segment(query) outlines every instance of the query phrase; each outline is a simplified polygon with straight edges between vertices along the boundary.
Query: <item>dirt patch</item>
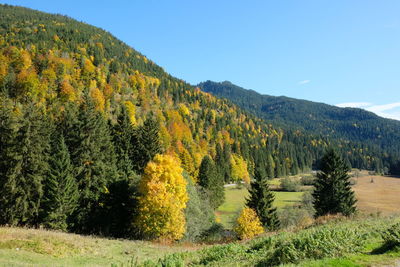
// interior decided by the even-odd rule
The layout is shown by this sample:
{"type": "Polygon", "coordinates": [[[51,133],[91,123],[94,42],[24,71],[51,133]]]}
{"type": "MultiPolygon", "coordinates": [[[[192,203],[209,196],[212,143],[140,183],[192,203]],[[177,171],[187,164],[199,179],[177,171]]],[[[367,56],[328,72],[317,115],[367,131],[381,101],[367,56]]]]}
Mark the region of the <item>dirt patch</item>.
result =
{"type": "Polygon", "coordinates": [[[353,186],[355,192],[358,200],[357,206],[360,211],[372,213],[376,212],[380,212],[383,214],[387,214],[400,213],[400,178],[396,177],[378,176],[372,176],[368,175],[357,178],[353,178],[356,180],[357,184],[353,186]]]}

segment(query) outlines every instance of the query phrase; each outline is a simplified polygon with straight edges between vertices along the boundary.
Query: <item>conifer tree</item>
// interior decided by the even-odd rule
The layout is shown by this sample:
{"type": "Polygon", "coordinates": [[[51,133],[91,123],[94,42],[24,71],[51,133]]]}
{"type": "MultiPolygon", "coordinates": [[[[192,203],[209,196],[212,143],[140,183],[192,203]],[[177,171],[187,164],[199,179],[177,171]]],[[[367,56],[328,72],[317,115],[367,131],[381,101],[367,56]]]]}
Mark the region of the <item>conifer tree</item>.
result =
{"type": "Polygon", "coordinates": [[[134,130],[126,108],[123,104],[121,107],[121,112],[117,118],[117,123],[112,126],[112,137],[117,159],[117,165],[119,173],[123,176],[128,177],[133,175],[133,167],[132,160],[130,156],[132,149],[132,139],[134,134],[134,130]]]}
{"type": "Polygon", "coordinates": [[[102,209],[103,203],[99,202],[103,194],[107,194],[108,190],[107,186],[118,179],[118,173],[116,167],[116,160],[115,151],[111,139],[109,128],[107,123],[100,112],[96,111],[94,105],[87,96],[86,101],[80,108],[78,114],[77,119],[70,123],[71,129],[67,129],[67,138],[71,146],[68,147],[74,167],[74,174],[77,180],[79,190],[80,194],[79,199],[79,204],[73,215],[74,225],[74,229],[79,232],[89,233],[98,231],[96,227],[101,224],[98,220],[103,220],[98,215],[102,209]]]}
{"type": "Polygon", "coordinates": [[[210,156],[206,155],[202,160],[199,171],[198,181],[200,186],[201,186],[208,192],[211,206],[215,209],[219,207],[223,203],[225,196],[224,194],[223,179],[216,170],[215,165],[213,161],[210,156]]]}
{"type": "Polygon", "coordinates": [[[347,216],[353,214],[356,210],[355,204],[356,200],[350,184],[350,177],[348,174],[349,168],[343,159],[339,156],[337,152],[330,148],[326,153],[321,160],[320,165],[320,171],[317,175],[317,178],[315,182],[315,189],[313,194],[314,200],[314,207],[316,211],[316,216],[320,216],[328,214],[334,214],[341,213],[347,216]]]}
{"type": "Polygon", "coordinates": [[[45,184],[43,207],[44,216],[43,221],[45,225],[53,229],[67,230],[69,217],[78,205],[78,189],[76,181],[73,175],[73,167],[70,160],[70,156],[64,140],[63,136],[59,136],[55,142],[53,150],[49,162],[49,170],[45,184]]]}
{"type": "Polygon", "coordinates": [[[150,117],[148,117],[145,121],[143,125],[138,128],[135,133],[132,140],[132,152],[131,156],[132,162],[134,166],[134,170],[139,174],[143,173],[145,166],[146,168],[147,163],[151,161],[155,155],[161,153],[161,144],[159,134],[159,125],[157,121],[150,117]]]}
{"type": "Polygon", "coordinates": [[[0,197],[1,223],[16,225],[34,225],[38,223],[39,210],[43,192],[42,184],[44,176],[47,170],[47,161],[49,146],[49,133],[50,125],[46,125],[44,116],[34,105],[28,105],[22,116],[17,121],[13,121],[14,112],[10,109],[3,109],[2,120],[4,117],[6,121],[1,123],[2,127],[1,132],[2,137],[1,144],[2,149],[1,153],[1,167],[0,174],[1,180],[0,197]],[[9,117],[3,113],[4,112],[10,112],[9,117]]]}
{"type": "Polygon", "coordinates": [[[246,203],[247,207],[253,209],[257,214],[263,226],[267,230],[276,230],[279,226],[279,221],[276,210],[273,206],[274,201],[275,197],[273,193],[270,189],[268,182],[267,177],[263,177],[257,168],[255,171],[255,180],[251,182],[251,187],[249,191],[249,197],[246,203]]]}

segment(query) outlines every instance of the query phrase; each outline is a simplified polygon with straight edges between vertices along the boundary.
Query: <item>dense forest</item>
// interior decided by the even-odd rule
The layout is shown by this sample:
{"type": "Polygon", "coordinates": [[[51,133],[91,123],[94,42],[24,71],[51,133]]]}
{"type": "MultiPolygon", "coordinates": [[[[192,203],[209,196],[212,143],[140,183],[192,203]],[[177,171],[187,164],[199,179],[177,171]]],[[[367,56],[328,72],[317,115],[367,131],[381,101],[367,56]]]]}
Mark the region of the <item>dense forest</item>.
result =
{"type": "Polygon", "coordinates": [[[343,148],[344,157],[349,153],[353,154],[348,157],[352,167],[376,170],[380,172],[387,171],[391,168],[395,172],[395,165],[400,153],[400,121],[382,118],[371,112],[355,108],[341,108],[325,104],[281,96],[277,97],[268,95],[261,95],[255,91],[242,88],[227,81],[218,83],[210,81],[206,81],[197,85],[205,92],[211,93],[216,96],[225,98],[270,123],[287,131],[301,131],[310,136],[321,135],[328,138],[332,144],[343,148]],[[370,165],[370,157],[376,162],[370,165]]]}
{"type": "MultiPolygon", "coordinates": [[[[122,237],[175,239],[195,239],[214,226],[214,211],[224,200],[223,183],[242,181],[248,184],[255,174],[265,177],[281,177],[312,169],[314,163],[332,143],[324,135],[309,136],[305,131],[277,128],[225,99],[220,99],[168,74],[159,66],[105,31],[60,15],[52,15],[19,7],[0,5],[0,130],[0,224],[28,226],[42,226],[81,233],[91,233],[122,237]]],[[[346,163],[371,169],[383,170],[382,160],[390,156],[362,144],[355,146],[349,144],[344,147],[346,163]]]]}

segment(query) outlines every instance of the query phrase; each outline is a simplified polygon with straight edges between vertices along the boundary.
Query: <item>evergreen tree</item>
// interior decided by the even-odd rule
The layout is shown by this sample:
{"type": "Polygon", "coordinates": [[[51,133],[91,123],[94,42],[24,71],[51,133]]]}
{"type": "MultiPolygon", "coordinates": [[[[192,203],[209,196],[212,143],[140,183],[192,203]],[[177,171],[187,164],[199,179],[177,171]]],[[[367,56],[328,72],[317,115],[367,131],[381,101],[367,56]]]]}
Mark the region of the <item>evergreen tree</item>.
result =
{"type": "Polygon", "coordinates": [[[47,169],[47,161],[49,146],[49,127],[43,114],[37,110],[35,106],[29,104],[21,117],[15,118],[12,110],[7,108],[1,108],[1,143],[0,145],[2,149],[1,153],[0,188],[0,223],[14,225],[34,225],[38,223],[39,209],[43,193],[42,182],[47,169]]]}
{"type": "Polygon", "coordinates": [[[251,183],[251,187],[249,191],[249,197],[247,200],[246,205],[251,209],[255,210],[264,228],[268,230],[274,230],[278,228],[280,223],[277,215],[276,208],[273,207],[273,203],[275,198],[274,194],[270,190],[267,177],[261,175],[260,171],[257,168],[255,171],[255,180],[251,183]]]}
{"type": "Polygon", "coordinates": [[[121,107],[121,112],[117,118],[117,123],[112,126],[112,137],[115,150],[117,158],[117,165],[120,175],[127,177],[133,176],[133,166],[130,154],[132,150],[132,140],[134,133],[134,129],[130,120],[126,107],[123,104],[121,107]]]}
{"type": "Polygon", "coordinates": [[[150,117],[148,117],[145,121],[143,125],[137,129],[133,137],[132,142],[132,152],[131,157],[134,169],[138,173],[142,174],[148,162],[149,162],[153,159],[155,155],[161,153],[161,144],[159,134],[159,126],[158,122],[150,117]]]}
{"type": "Polygon", "coordinates": [[[219,207],[223,203],[225,196],[224,194],[223,179],[216,170],[215,165],[213,161],[210,156],[206,155],[202,160],[199,171],[199,177],[198,175],[199,185],[201,186],[208,192],[210,201],[210,205],[215,209],[219,207]]]}
{"type": "Polygon", "coordinates": [[[330,148],[326,153],[321,160],[320,165],[320,171],[317,175],[317,178],[315,182],[315,189],[313,194],[314,200],[314,207],[316,211],[316,216],[320,216],[328,214],[334,214],[341,213],[347,216],[353,214],[356,210],[355,204],[356,200],[350,184],[350,177],[348,174],[349,168],[343,159],[339,156],[337,152],[330,148]]]}
{"type": "Polygon", "coordinates": [[[79,199],[79,204],[73,215],[74,225],[74,229],[79,232],[90,233],[98,231],[98,227],[101,223],[102,218],[100,216],[103,204],[100,200],[103,194],[107,194],[108,190],[107,186],[113,182],[118,180],[118,173],[116,167],[116,160],[115,151],[112,143],[108,125],[102,114],[95,110],[94,106],[90,99],[86,96],[86,103],[81,106],[78,113],[77,119],[72,118],[72,123],[65,123],[72,127],[66,131],[70,146],[68,147],[74,167],[74,174],[77,180],[79,190],[80,194],[79,199]]]}
{"type": "Polygon", "coordinates": [[[78,203],[78,189],[76,181],[73,175],[73,167],[70,160],[70,156],[63,137],[63,135],[56,140],[49,162],[49,172],[45,181],[45,188],[43,209],[44,215],[43,222],[49,227],[54,229],[67,230],[69,217],[75,209],[78,203]]]}

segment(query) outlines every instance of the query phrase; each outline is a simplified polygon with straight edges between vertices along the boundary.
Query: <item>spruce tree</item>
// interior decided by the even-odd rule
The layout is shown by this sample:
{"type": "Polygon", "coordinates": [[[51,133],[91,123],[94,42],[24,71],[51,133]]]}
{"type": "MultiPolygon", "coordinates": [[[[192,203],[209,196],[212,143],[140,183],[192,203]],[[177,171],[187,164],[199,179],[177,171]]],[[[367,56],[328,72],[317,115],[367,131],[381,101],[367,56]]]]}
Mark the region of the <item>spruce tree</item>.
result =
{"type": "Polygon", "coordinates": [[[70,156],[66,145],[63,136],[59,136],[54,143],[49,163],[49,171],[44,186],[45,187],[43,209],[44,216],[43,221],[46,226],[52,228],[52,229],[67,230],[69,217],[78,205],[78,189],[76,181],[73,175],[73,167],[70,160],[70,156]]]}
{"type": "Polygon", "coordinates": [[[337,152],[330,148],[326,153],[321,160],[320,165],[320,172],[318,172],[316,181],[315,182],[315,189],[313,193],[314,200],[313,204],[316,211],[316,216],[322,216],[328,214],[334,214],[341,213],[347,216],[353,214],[356,210],[355,204],[356,200],[350,184],[350,177],[348,174],[349,168],[343,159],[339,156],[337,152]]]}
{"type": "Polygon", "coordinates": [[[130,156],[132,149],[132,140],[134,133],[134,129],[131,123],[126,107],[123,104],[121,108],[121,113],[118,115],[116,124],[112,126],[112,138],[115,149],[117,160],[117,164],[118,170],[121,176],[128,177],[133,176],[133,165],[132,160],[130,156]]]}
{"type": "Polygon", "coordinates": [[[273,203],[275,198],[274,194],[270,190],[267,177],[262,175],[259,169],[256,167],[255,174],[255,180],[251,183],[251,187],[249,191],[249,197],[246,202],[247,206],[252,209],[255,210],[264,228],[268,230],[276,230],[280,225],[276,210],[277,209],[273,207],[273,203]]]}
{"type": "Polygon", "coordinates": [[[133,136],[132,141],[132,145],[131,158],[134,169],[137,173],[142,174],[144,169],[148,165],[146,164],[153,159],[156,154],[160,154],[162,152],[161,148],[161,144],[159,134],[159,125],[157,121],[150,117],[148,117],[145,121],[143,125],[138,128],[133,136]]]}
{"type": "Polygon", "coordinates": [[[47,170],[47,163],[49,148],[49,138],[50,126],[42,113],[33,105],[28,105],[24,111],[22,116],[14,114],[13,110],[6,108],[2,109],[1,119],[5,119],[1,124],[1,150],[0,191],[0,222],[4,224],[17,225],[37,225],[39,218],[39,210],[43,194],[42,182],[47,170]],[[8,116],[3,112],[9,112],[8,116]]]}
{"type": "Polygon", "coordinates": [[[79,192],[79,202],[78,207],[73,214],[74,230],[84,233],[90,233],[97,232],[102,219],[100,215],[104,206],[101,200],[102,195],[108,193],[108,187],[112,182],[117,181],[119,177],[116,165],[116,157],[114,147],[111,140],[110,130],[106,121],[101,113],[96,110],[90,98],[86,96],[86,102],[81,105],[77,114],[77,119],[73,116],[67,117],[73,121],[64,123],[71,128],[66,130],[66,140],[68,140],[68,147],[74,167],[74,174],[77,180],[79,192]]]}
{"type": "Polygon", "coordinates": [[[225,197],[223,177],[216,171],[216,168],[214,163],[210,156],[206,155],[202,160],[199,171],[199,177],[198,175],[199,185],[201,186],[207,191],[209,195],[210,205],[215,209],[219,207],[223,202],[225,197]]]}

